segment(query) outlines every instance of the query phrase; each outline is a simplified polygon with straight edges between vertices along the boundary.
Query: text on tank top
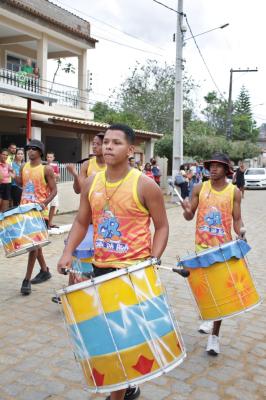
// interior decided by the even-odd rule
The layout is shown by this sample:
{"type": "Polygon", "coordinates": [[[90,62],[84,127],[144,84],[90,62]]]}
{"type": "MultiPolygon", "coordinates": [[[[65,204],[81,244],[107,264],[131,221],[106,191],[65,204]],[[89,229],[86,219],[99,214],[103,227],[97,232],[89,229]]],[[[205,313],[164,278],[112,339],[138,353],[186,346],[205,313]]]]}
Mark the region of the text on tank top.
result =
{"type": "Polygon", "coordinates": [[[137,192],[137,187],[141,172],[133,168],[129,172],[123,180],[113,183],[106,182],[105,171],[97,173],[94,179],[89,194],[89,199],[92,211],[92,218],[94,229],[94,262],[96,266],[117,268],[132,264],[136,260],[140,260],[149,257],[151,253],[150,216],[148,211],[140,202],[137,192]]]}
{"type": "Polygon", "coordinates": [[[195,241],[197,245],[204,247],[213,247],[232,240],[231,230],[232,226],[232,216],[235,186],[230,183],[221,191],[214,190],[211,185],[211,181],[203,182],[199,196],[199,200],[196,225],[196,236],[195,241]]]}

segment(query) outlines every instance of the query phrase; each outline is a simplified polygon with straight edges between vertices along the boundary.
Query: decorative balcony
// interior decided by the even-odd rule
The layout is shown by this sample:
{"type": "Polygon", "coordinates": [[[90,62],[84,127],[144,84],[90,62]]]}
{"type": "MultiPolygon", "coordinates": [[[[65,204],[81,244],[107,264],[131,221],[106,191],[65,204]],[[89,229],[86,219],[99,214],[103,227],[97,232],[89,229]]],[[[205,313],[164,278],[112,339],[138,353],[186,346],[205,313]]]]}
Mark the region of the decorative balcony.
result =
{"type": "Polygon", "coordinates": [[[9,69],[0,68],[0,82],[13,86],[21,88],[34,93],[39,93],[49,97],[57,99],[57,104],[77,109],[85,108],[84,105],[88,103],[88,91],[82,91],[77,88],[48,81],[42,79],[31,74],[21,71],[13,71],[9,69]]]}

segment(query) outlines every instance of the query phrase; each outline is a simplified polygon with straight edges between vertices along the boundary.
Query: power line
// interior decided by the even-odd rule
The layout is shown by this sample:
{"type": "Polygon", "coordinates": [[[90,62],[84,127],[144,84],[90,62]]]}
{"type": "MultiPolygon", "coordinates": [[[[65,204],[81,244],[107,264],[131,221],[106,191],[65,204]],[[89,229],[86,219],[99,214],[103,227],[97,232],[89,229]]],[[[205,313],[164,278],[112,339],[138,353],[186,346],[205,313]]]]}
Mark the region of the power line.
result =
{"type": "Polygon", "coordinates": [[[191,36],[192,37],[194,42],[201,57],[204,64],[211,79],[213,83],[223,99],[225,99],[224,95],[223,94],[220,90],[214,79],[213,75],[212,75],[208,66],[198,45],[196,40],[189,23],[186,14],[185,17],[191,36]]]}
{"type": "Polygon", "coordinates": [[[111,39],[108,39],[98,35],[96,35],[96,38],[100,38],[99,39],[114,43],[118,45],[132,49],[146,53],[147,53],[160,56],[161,57],[163,57],[163,55],[159,53],[154,52],[139,48],[126,44],[119,42],[116,41],[111,39]]]}
{"type": "MultiPolygon", "coordinates": [[[[151,0],[154,2],[172,11],[178,14],[180,14],[178,11],[170,7],[165,4],[160,2],[160,1],[155,0],[151,0]]],[[[183,13],[182,15],[184,15],[183,13]]]]}
{"type": "MultiPolygon", "coordinates": [[[[58,0],[55,1],[65,7],[67,7],[71,10],[73,10],[94,20],[115,30],[123,34],[133,38],[151,46],[158,49],[163,50],[165,50],[160,47],[156,46],[150,42],[144,40],[135,35],[129,33],[123,30],[119,29],[111,24],[101,20],[86,13],[82,11],[69,6],[58,0]]],[[[101,29],[103,28],[98,28],[101,29]]]]}

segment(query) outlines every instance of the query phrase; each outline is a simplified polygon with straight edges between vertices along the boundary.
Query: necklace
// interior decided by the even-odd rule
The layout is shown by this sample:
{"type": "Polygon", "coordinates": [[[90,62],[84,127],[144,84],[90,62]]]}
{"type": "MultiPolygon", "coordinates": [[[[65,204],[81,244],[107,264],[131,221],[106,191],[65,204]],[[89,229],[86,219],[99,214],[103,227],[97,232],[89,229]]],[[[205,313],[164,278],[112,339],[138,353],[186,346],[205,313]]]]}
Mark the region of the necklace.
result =
{"type": "Polygon", "coordinates": [[[107,177],[105,172],[105,188],[106,204],[106,208],[110,209],[109,208],[109,203],[112,198],[116,192],[117,192],[120,187],[124,182],[126,178],[127,177],[129,172],[127,172],[127,173],[124,177],[116,187],[112,194],[110,195],[108,195],[107,188],[107,177]]]}

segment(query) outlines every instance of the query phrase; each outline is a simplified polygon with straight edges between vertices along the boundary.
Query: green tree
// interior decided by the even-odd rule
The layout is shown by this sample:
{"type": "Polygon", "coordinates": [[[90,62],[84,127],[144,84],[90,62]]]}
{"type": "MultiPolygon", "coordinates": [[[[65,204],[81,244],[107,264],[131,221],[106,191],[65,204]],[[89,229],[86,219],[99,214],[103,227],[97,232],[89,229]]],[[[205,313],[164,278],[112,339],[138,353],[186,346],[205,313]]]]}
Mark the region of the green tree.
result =
{"type": "Polygon", "coordinates": [[[233,125],[233,140],[249,140],[254,143],[258,140],[259,131],[256,127],[256,123],[253,119],[252,115],[250,97],[247,89],[242,85],[238,98],[234,104],[234,110],[232,119],[233,125]]]}
{"type": "Polygon", "coordinates": [[[129,125],[136,129],[147,129],[144,121],[136,114],[124,111],[117,111],[113,108],[108,105],[108,104],[100,102],[96,102],[92,109],[94,113],[94,117],[95,121],[104,122],[109,124],[118,123],[124,123],[129,125]]]}
{"type": "Polygon", "coordinates": [[[227,108],[227,101],[222,98],[218,96],[217,92],[213,91],[207,94],[204,99],[207,104],[206,108],[202,112],[205,117],[206,117],[208,125],[215,130],[217,135],[225,135],[226,128],[227,108]]]}
{"type": "MultiPolygon", "coordinates": [[[[156,60],[150,60],[144,65],[137,64],[133,69],[130,75],[121,86],[117,94],[117,107],[126,112],[137,114],[145,123],[145,125],[149,130],[170,135],[173,131],[174,103],[175,71],[174,66],[165,65],[161,67],[156,60]]],[[[184,126],[191,119],[193,107],[193,103],[191,99],[191,92],[195,86],[194,80],[185,78],[184,81],[184,126]]]]}

